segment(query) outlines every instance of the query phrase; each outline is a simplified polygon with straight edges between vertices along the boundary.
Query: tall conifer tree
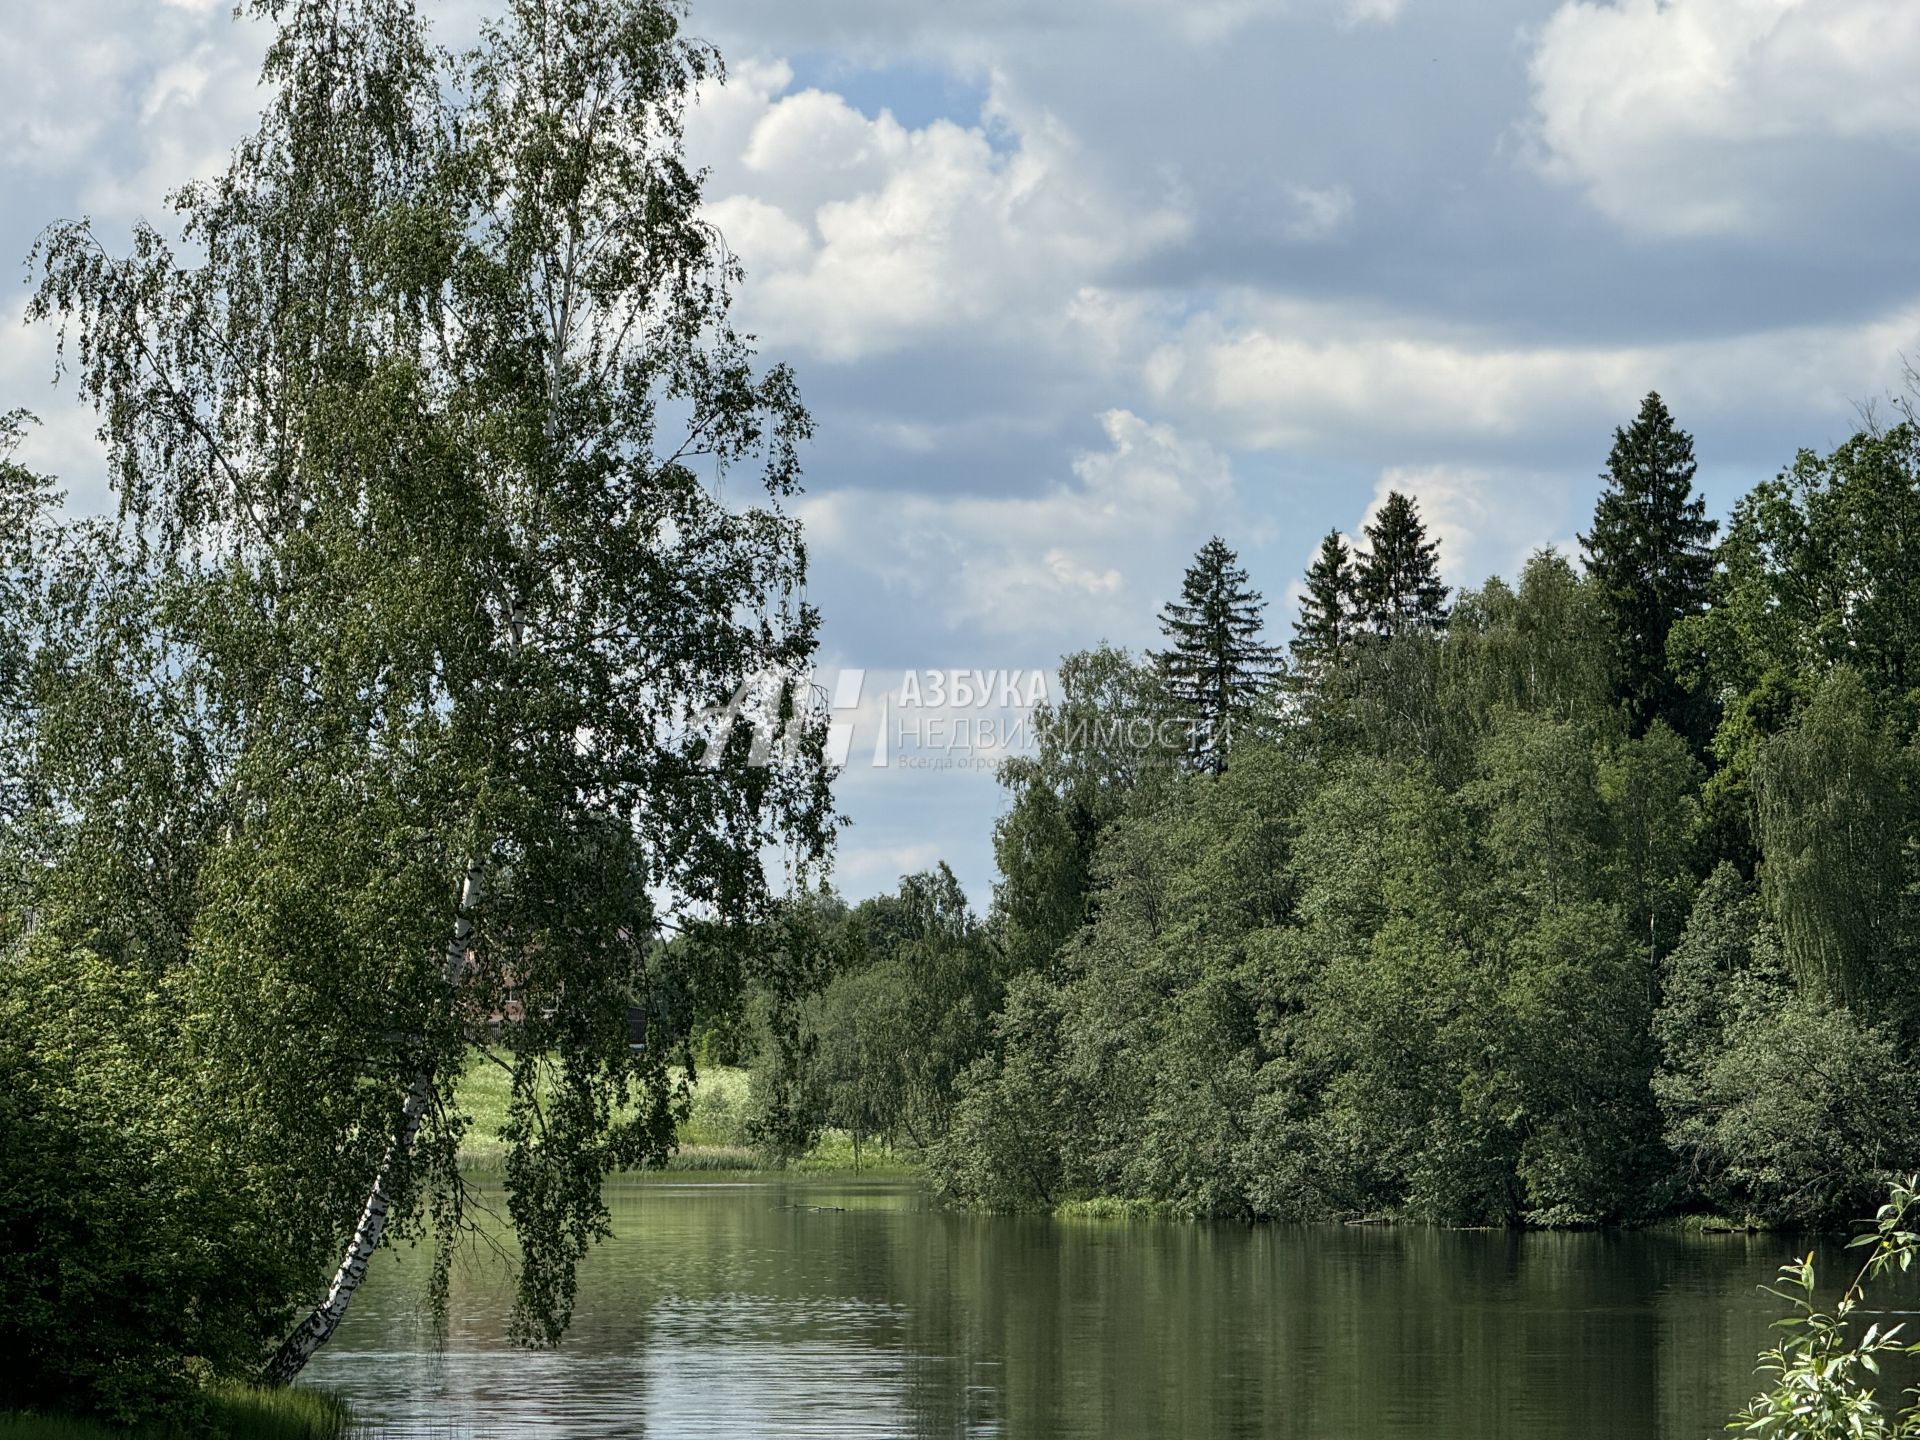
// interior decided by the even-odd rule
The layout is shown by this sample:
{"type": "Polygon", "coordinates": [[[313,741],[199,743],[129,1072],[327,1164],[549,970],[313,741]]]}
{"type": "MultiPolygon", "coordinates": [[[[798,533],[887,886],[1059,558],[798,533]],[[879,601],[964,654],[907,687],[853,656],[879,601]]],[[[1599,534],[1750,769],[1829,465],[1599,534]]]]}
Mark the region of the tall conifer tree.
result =
{"type": "Polygon", "coordinates": [[[1437,542],[1429,540],[1415,501],[1398,491],[1390,493],[1374,522],[1365,528],[1368,550],[1357,559],[1356,589],[1362,621],[1373,634],[1386,637],[1444,630],[1449,612],[1446,603],[1448,590],[1439,578],[1437,542]]]}
{"type": "Polygon", "coordinates": [[[1713,566],[1712,546],[1717,528],[1692,490],[1696,468],[1691,437],[1677,426],[1659,394],[1648,393],[1632,426],[1617,429],[1591,531],[1580,538],[1588,570],[1598,587],[1604,612],[1615,636],[1615,688],[1636,736],[1661,718],[1698,744],[1704,742],[1707,725],[1700,701],[1676,680],[1667,656],[1668,636],[1676,621],[1704,610],[1713,566]]]}
{"type": "Polygon", "coordinates": [[[1357,624],[1354,557],[1344,537],[1336,530],[1325,535],[1317,555],[1306,576],[1306,587],[1290,648],[1295,674],[1303,684],[1315,684],[1339,663],[1340,656],[1352,638],[1357,624]]]}
{"type": "Polygon", "coordinates": [[[1235,553],[1216,535],[1203,546],[1184,576],[1181,599],[1166,606],[1160,624],[1171,645],[1157,655],[1171,696],[1190,724],[1192,764],[1215,773],[1224,771],[1233,723],[1252,714],[1260,692],[1273,674],[1278,653],[1261,639],[1264,598],[1251,588],[1235,553]]]}

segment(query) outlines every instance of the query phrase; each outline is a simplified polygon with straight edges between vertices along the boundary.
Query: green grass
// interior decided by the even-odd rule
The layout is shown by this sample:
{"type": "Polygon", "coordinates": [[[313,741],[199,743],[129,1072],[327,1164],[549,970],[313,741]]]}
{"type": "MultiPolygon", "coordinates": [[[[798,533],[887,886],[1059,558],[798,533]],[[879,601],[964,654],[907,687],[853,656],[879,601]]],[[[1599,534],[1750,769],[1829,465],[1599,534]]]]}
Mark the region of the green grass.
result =
{"type": "MultiPolygon", "coordinates": [[[[665,1168],[672,1171],[757,1171],[769,1167],[744,1139],[750,1080],[745,1068],[713,1067],[700,1071],[693,1091],[691,1113],[678,1134],[679,1147],[665,1168]]],[[[473,1119],[459,1151],[463,1168],[483,1172],[501,1169],[507,1149],[498,1137],[509,1099],[508,1076],[502,1067],[476,1056],[459,1084],[458,1098],[473,1119]]],[[[912,1174],[918,1169],[911,1161],[871,1141],[862,1144],[857,1168],[851,1138],[843,1131],[828,1131],[811,1151],[786,1167],[790,1172],[813,1173],[912,1174]]]]}
{"type": "Polygon", "coordinates": [[[920,1167],[910,1154],[892,1150],[871,1139],[861,1143],[857,1166],[851,1136],[843,1130],[830,1130],[823,1134],[813,1149],[787,1166],[789,1170],[801,1173],[837,1173],[852,1172],[878,1176],[918,1174],[920,1167]]]}
{"type": "Polygon", "coordinates": [[[1680,1215],[1668,1221],[1657,1222],[1661,1227],[1677,1229],[1686,1234],[1760,1234],[1772,1232],[1776,1226],[1752,1216],[1735,1218],[1712,1214],[1680,1215]]]}
{"type": "Polygon", "coordinates": [[[235,1386],[211,1392],[207,1417],[191,1424],[177,1422],[128,1428],[93,1420],[38,1414],[0,1414],[0,1440],[345,1440],[352,1432],[352,1418],[344,1405],[331,1395],[307,1388],[265,1389],[235,1386]]]}
{"type": "Polygon", "coordinates": [[[0,1440],[103,1440],[128,1433],[96,1422],[58,1417],[21,1414],[0,1414],[0,1440]]]}
{"type": "Polygon", "coordinates": [[[1166,1220],[1180,1218],[1174,1208],[1165,1202],[1109,1196],[1097,1196],[1086,1199],[1066,1201],[1055,1206],[1052,1214],[1058,1219],[1107,1221],[1166,1220]]]}
{"type": "Polygon", "coordinates": [[[460,1106],[471,1116],[471,1123],[462,1141],[460,1153],[463,1168],[479,1170],[499,1169],[504,1161],[505,1147],[499,1138],[499,1130],[505,1121],[509,1094],[509,1077],[504,1069],[479,1056],[474,1056],[456,1089],[460,1106]]]}

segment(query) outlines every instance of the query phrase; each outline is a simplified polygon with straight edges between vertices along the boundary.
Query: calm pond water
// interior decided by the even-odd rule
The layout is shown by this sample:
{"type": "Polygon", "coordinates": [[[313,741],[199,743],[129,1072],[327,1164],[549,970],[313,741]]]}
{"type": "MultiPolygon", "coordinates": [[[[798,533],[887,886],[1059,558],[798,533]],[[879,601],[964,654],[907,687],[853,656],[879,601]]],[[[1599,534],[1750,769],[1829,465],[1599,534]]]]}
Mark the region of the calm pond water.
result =
{"type": "Polygon", "coordinates": [[[559,1352],[517,1352],[503,1342],[508,1286],[498,1262],[473,1252],[457,1268],[444,1344],[424,1308],[424,1252],[382,1258],[341,1331],[307,1372],[388,1437],[958,1437],[1354,1440],[1589,1440],[1711,1436],[1750,1393],[1752,1361],[1774,1311],[1756,1289],[1792,1251],[1782,1237],[1474,1233],[1411,1229],[1066,1222],[944,1214],[910,1183],[796,1179],[743,1183],[685,1177],[618,1181],[609,1194],[618,1238],[596,1251],[583,1271],[575,1326],[559,1352]]]}

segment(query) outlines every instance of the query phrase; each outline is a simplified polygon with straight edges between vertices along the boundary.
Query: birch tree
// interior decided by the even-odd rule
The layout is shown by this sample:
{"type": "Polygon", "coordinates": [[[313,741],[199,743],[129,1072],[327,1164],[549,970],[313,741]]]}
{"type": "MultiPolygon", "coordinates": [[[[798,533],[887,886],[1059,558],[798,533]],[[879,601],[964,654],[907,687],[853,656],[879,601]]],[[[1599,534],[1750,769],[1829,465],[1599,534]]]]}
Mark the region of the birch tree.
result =
{"type": "Polygon", "coordinates": [[[181,657],[158,681],[192,675],[218,835],[200,862],[189,944],[164,983],[202,1077],[211,1131],[247,1161],[240,1179],[328,1279],[264,1372],[288,1380],[335,1330],[381,1243],[429,1228],[444,1242],[463,1225],[456,1079],[476,1051],[511,1073],[505,1187],[521,1250],[515,1335],[551,1344],[568,1323],[578,1258],[608,1228],[600,1183],[609,1169],[664,1156],[684,1094],[668,1068],[675,1017],[660,1014],[657,935],[670,924],[752,921],[778,903],[761,856],[781,843],[805,866],[821,859],[831,823],[818,726],[795,686],[815,646],[800,533],[787,510],[809,421],[787,369],[763,366],[727,317],[740,268],[700,212],[700,175],[682,155],[683,112],[719,57],[683,36],[669,0],[511,0],[468,54],[438,49],[408,0],[253,0],[246,8],[274,23],[263,118],[222,175],[180,190],[176,236],[145,225],[115,254],[84,221],[53,225],[39,242],[36,314],[59,326],[65,365],[101,415],[126,529],[166,572],[151,620],[181,657]],[[704,734],[700,715],[768,675],[783,744],[704,734]]]}

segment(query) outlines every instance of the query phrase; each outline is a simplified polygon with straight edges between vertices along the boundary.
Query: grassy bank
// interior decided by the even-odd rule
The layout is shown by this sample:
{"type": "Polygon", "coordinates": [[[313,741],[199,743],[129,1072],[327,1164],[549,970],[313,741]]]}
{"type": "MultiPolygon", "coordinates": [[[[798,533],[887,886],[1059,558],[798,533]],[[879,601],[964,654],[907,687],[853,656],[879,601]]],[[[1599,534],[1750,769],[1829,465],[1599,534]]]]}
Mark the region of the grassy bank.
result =
{"type": "Polygon", "coordinates": [[[209,1395],[207,1413],[191,1423],[175,1422],[128,1429],[93,1420],[48,1415],[0,1413],[0,1440],[343,1440],[352,1433],[351,1415],[338,1400],[322,1392],[299,1387],[272,1390],[236,1386],[209,1395]]]}
{"type": "Polygon", "coordinates": [[[1067,1220],[1124,1221],[1149,1220],[1158,1221],[1184,1219],[1174,1207],[1162,1201],[1103,1196],[1061,1202],[1052,1209],[1053,1218],[1067,1220]]]}
{"type": "MultiPolygon", "coordinates": [[[[752,1171],[770,1168],[745,1139],[749,1084],[748,1071],[739,1068],[715,1067],[700,1071],[694,1090],[691,1114],[678,1133],[679,1147],[665,1168],[672,1171],[752,1171]]],[[[508,1076],[500,1066],[476,1057],[460,1083],[458,1098],[474,1119],[460,1149],[463,1168],[478,1171],[498,1170],[505,1160],[505,1147],[498,1134],[505,1120],[509,1096],[508,1076]]],[[[912,1174],[918,1165],[872,1141],[862,1143],[857,1158],[851,1137],[842,1131],[828,1131],[810,1152],[785,1167],[790,1172],[811,1173],[912,1174]]]]}
{"type": "MultiPolygon", "coordinates": [[[[1106,1221],[1182,1221],[1194,1218],[1165,1201],[1113,1196],[1097,1196],[1058,1202],[1049,1212],[1057,1220],[1106,1221]]],[[[1641,1222],[1601,1226],[1523,1227],[1528,1230],[1551,1229],[1592,1229],[1653,1231],[1691,1236],[1741,1236],[1777,1233],[1781,1228],[1750,1216],[1736,1218],[1708,1213],[1669,1216],[1641,1222]]],[[[1455,1231],[1494,1231],[1502,1226],[1455,1226],[1383,1213],[1363,1216],[1325,1216],[1325,1223],[1352,1226],[1379,1226],[1455,1231]]]]}

